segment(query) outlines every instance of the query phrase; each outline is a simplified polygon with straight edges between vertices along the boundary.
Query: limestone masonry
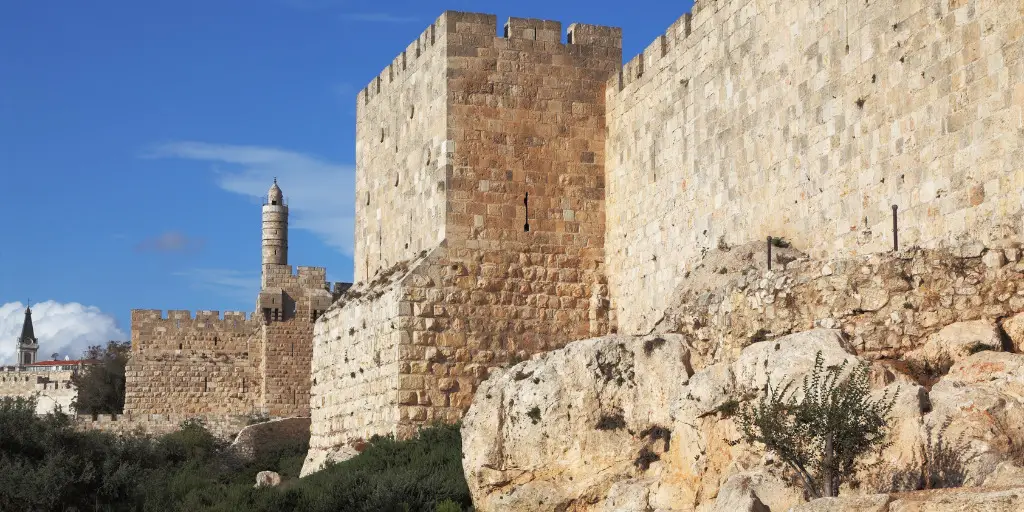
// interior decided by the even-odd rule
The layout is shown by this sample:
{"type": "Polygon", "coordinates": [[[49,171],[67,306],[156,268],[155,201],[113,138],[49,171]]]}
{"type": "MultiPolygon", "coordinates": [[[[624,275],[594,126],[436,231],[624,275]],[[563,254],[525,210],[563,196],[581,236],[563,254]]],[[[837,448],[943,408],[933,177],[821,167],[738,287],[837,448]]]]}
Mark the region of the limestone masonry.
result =
{"type": "Polygon", "coordinates": [[[312,334],[314,322],[347,286],[336,282],[333,292],[327,282],[325,268],[300,266],[295,273],[287,261],[288,208],[275,179],[263,208],[262,285],[256,301],[256,313],[226,312],[222,317],[217,311],[201,311],[193,315],[186,311],[133,310],[131,318],[131,356],[126,372],[125,417],[108,419],[88,426],[110,430],[129,429],[136,423],[150,431],[164,430],[189,417],[204,417],[226,432],[246,423],[230,418],[250,416],[308,416],[312,334]]]}
{"type": "MultiPolygon", "coordinates": [[[[892,251],[895,221],[901,248],[950,251],[968,258],[1017,258],[1024,208],[1024,2],[1003,0],[701,0],[640,55],[623,65],[620,29],[596,26],[556,22],[511,17],[500,32],[495,16],[446,11],[357,96],[355,286],[324,312],[313,328],[310,455],[307,464],[376,434],[408,435],[427,422],[458,420],[489,371],[579,339],[612,333],[641,334],[678,322],[686,308],[669,311],[674,295],[711,251],[776,236],[819,261],[892,251]]],[[[265,323],[254,336],[234,327],[203,330],[202,346],[223,335],[225,371],[187,373],[193,396],[210,393],[240,409],[265,401],[291,406],[286,386],[255,394],[238,381],[261,378],[264,361],[285,361],[255,348],[267,338],[265,323]]],[[[827,322],[861,337],[862,349],[879,354],[911,348],[920,335],[906,328],[891,335],[881,313],[859,328],[842,323],[853,317],[837,302],[819,307],[827,322]]],[[[921,282],[957,291],[971,284],[919,275],[910,270],[916,292],[905,303],[935,307],[919,314],[935,321],[928,332],[973,314],[944,313],[945,299],[929,297],[921,282]]],[[[157,357],[178,357],[183,365],[203,364],[202,355],[185,356],[189,336],[161,336],[155,329],[175,320],[153,317],[138,331],[157,357]]],[[[1018,307],[993,280],[982,290],[1008,308],[1018,307]]],[[[885,294],[886,304],[857,308],[895,315],[902,306],[885,294]]],[[[772,306],[750,305],[750,326],[772,306]]],[[[800,287],[831,286],[803,276],[800,287]]],[[[728,326],[727,309],[709,313],[728,326]]],[[[153,369],[154,387],[169,374],[153,369]]],[[[286,236],[265,247],[287,247],[286,236]]]]}

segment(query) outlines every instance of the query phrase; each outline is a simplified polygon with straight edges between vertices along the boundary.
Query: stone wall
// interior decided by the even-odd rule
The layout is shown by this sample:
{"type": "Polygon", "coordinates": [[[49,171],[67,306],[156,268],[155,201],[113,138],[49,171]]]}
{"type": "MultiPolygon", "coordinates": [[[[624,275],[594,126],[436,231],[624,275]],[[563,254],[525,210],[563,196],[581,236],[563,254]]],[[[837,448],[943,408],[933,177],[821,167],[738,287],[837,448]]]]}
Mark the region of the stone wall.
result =
{"type": "Polygon", "coordinates": [[[0,397],[25,398],[35,397],[36,401],[36,412],[42,415],[58,409],[67,412],[72,412],[72,403],[77,396],[77,389],[71,381],[74,371],[40,371],[20,370],[13,367],[2,367],[0,371],[0,397]]]}
{"type": "Polygon", "coordinates": [[[308,267],[298,266],[294,275],[290,265],[269,265],[263,270],[268,273],[265,288],[261,290],[257,306],[260,311],[273,305],[267,303],[268,297],[281,307],[275,320],[272,311],[269,322],[265,314],[258,333],[260,344],[260,405],[267,414],[275,417],[298,416],[309,416],[309,410],[313,327],[315,320],[327,310],[333,300],[332,294],[327,290],[326,269],[319,267],[308,267]]]}
{"type": "Polygon", "coordinates": [[[231,440],[248,424],[250,416],[242,416],[218,414],[207,415],[167,414],[125,414],[121,415],[77,415],[76,428],[83,430],[94,430],[122,434],[140,434],[158,436],[179,430],[182,423],[188,420],[201,420],[209,431],[214,435],[222,439],[231,440]]]}
{"type": "Polygon", "coordinates": [[[398,421],[399,355],[402,343],[409,344],[408,332],[403,332],[400,313],[401,287],[378,282],[372,291],[366,285],[353,288],[316,323],[313,345],[310,452],[327,451],[350,440],[395,433],[398,421]]]}
{"type": "Polygon", "coordinates": [[[165,318],[159,310],[132,310],[131,356],[126,369],[126,389],[125,412],[136,415],[163,414],[205,415],[210,414],[250,414],[256,411],[260,395],[261,343],[258,335],[260,327],[254,318],[239,312],[226,312],[222,319],[216,311],[198,311],[193,319],[189,311],[170,311],[165,318]]]}
{"type": "Polygon", "coordinates": [[[445,18],[443,16],[428,28],[378,76],[358,94],[356,108],[356,168],[376,170],[371,173],[356,173],[356,200],[355,265],[354,280],[364,282],[400,261],[410,260],[422,251],[436,246],[444,237],[447,176],[445,121],[447,87],[446,40],[445,18]]]}
{"type": "MultiPolygon", "coordinates": [[[[455,422],[468,408],[473,392],[492,367],[565,345],[572,340],[609,331],[607,291],[602,271],[603,215],[604,82],[621,63],[619,30],[578,24],[570,28],[571,42],[562,43],[559,22],[511,18],[504,38],[497,35],[497,19],[492,15],[446,12],[429,30],[439,48],[443,73],[425,67],[421,76],[403,75],[415,97],[425,91],[446,91],[447,97],[424,125],[446,127],[444,152],[440,157],[446,187],[437,189],[446,206],[442,232],[419,252],[405,251],[405,217],[376,218],[372,201],[386,176],[423,173],[417,162],[382,160],[381,149],[357,144],[357,194],[370,193],[371,205],[357,200],[357,237],[379,231],[385,255],[415,255],[381,271],[364,271],[357,242],[356,276],[376,275],[352,290],[318,322],[314,337],[311,460],[320,460],[316,453],[376,434],[410,435],[420,426],[435,421],[455,422]],[[425,86],[420,80],[442,80],[444,85],[425,86]]],[[[394,97],[373,98],[372,93],[360,120],[395,114],[394,97]]],[[[387,197],[395,209],[408,208],[409,199],[387,197]]],[[[432,202],[433,192],[414,200],[432,202]]]]}
{"type": "Polygon", "coordinates": [[[897,205],[901,241],[926,247],[956,245],[962,237],[983,237],[1004,225],[1020,233],[1024,176],[1024,11],[1020,2],[993,0],[905,0],[890,2],[704,0],[607,82],[607,272],[620,332],[646,332],[665,308],[670,294],[703,252],[723,241],[733,244],[779,235],[818,259],[869,253],[891,248],[892,205],[897,205]]]}

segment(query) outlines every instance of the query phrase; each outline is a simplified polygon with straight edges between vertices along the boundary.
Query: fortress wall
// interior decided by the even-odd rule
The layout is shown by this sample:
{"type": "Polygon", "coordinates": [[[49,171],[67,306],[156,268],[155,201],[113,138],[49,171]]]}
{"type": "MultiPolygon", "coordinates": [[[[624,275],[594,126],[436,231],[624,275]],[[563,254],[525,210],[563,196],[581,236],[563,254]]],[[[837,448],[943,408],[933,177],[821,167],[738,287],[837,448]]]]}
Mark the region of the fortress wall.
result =
{"type": "Polygon", "coordinates": [[[12,371],[0,370],[0,396],[19,397],[30,397],[35,391],[38,378],[42,375],[35,372],[21,371],[12,371]]]}
{"type": "Polygon", "coordinates": [[[0,397],[23,398],[36,397],[36,413],[45,414],[58,408],[67,413],[72,410],[71,405],[77,396],[77,389],[70,381],[75,372],[69,371],[32,371],[0,369],[0,397]]]}
{"type": "Polygon", "coordinates": [[[291,416],[309,416],[310,369],[312,353],[313,324],[316,317],[328,309],[333,299],[327,288],[325,268],[298,266],[294,275],[289,265],[267,267],[267,288],[260,292],[257,309],[275,305],[283,316],[262,324],[259,329],[260,353],[261,404],[269,415],[276,417],[291,416]],[[268,304],[263,301],[272,297],[277,302],[268,304]]]}
{"type": "MultiPolygon", "coordinates": [[[[409,262],[403,262],[350,292],[317,323],[314,338],[311,457],[314,461],[332,446],[382,433],[412,434],[418,427],[436,420],[454,422],[463,415],[477,386],[493,367],[562,346],[569,341],[608,332],[607,291],[602,271],[603,216],[603,85],[621,63],[620,30],[579,24],[572,27],[573,44],[562,43],[559,22],[511,18],[507,37],[499,37],[494,15],[449,12],[441,17],[447,58],[447,120],[434,119],[434,125],[446,126],[447,217],[443,243],[409,262]],[[379,356],[383,346],[392,352],[369,374],[363,361],[379,356]],[[525,193],[530,192],[528,233],[525,193]]],[[[385,247],[403,226],[398,219],[380,223],[385,247]]],[[[375,168],[359,165],[357,185],[360,194],[375,168]]],[[[359,227],[369,220],[356,218],[359,227]]]]}
{"type": "Polygon", "coordinates": [[[187,420],[202,420],[206,427],[216,437],[227,440],[232,440],[248,423],[251,417],[243,415],[199,415],[173,414],[133,414],[111,415],[78,415],[76,425],[79,430],[94,430],[120,434],[127,434],[140,433],[151,435],[164,435],[179,430],[182,423],[187,420]]]}
{"type": "Polygon", "coordinates": [[[263,364],[261,371],[263,391],[263,401],[267,414],[273,417],[300,416],[308,416],[310,399],[310,372],[312,353],[313,323],[306,320],[310,314],[308,301],[299,301],[296,306],[296,319],[280,322],[272,322],[262,327],[262,354],[260,358],[263,364]]]}
{"type": "Polygon", "coordinates": [[[135,414],[250,414],[258,404],[260,392],[261,344],[258,323],[241,313],[226,313],[222,319],[217,312],[198,312],[194,317],[187,311],[168,311],[166,318],[157,310],[132,310],[132,353],[126,369],[126,393],[125,412],[135,414]]]}
{"type": "Polygon", "coordinates": [[[403,319],[400,314],[401,289],[393,285],[371,290],[361,287],[351,290],[315,324],[313,340],[310,453],[323,452],[350,440],[394,433],[398,420],[399,355],[400,345],[409,343],[407,332],[403,332],[403,319]]]}
{"type": "Polygon", "coordinates": [[[446,179],[445,108],[447,70],[445,50],[446,40],[445,17],[441,16],[358,95],[356,109],[356,181],[355,264],[354,281],[369,281],[378,272],[437,245],[444,237],[446,179]]]}
{"type": "Polygon", "coordinates": [[[705,251],[722,241],[733,244],[779,235],[816,258],[887,251],[892,247],[892,205],[898,205],[900,244],[933,247],[956,245],[961,238],[987,237],[1002,228],[1021,232],[1024,182],[1024,10],[1020,3],[995,0],[908,0],[881,2],[702,0],[693,14],[682,18],[608,83],[607,202],[608,228],[606,258],[612,297],[622,332],[645,332],[658,320],[672,292],[705,251]]]}

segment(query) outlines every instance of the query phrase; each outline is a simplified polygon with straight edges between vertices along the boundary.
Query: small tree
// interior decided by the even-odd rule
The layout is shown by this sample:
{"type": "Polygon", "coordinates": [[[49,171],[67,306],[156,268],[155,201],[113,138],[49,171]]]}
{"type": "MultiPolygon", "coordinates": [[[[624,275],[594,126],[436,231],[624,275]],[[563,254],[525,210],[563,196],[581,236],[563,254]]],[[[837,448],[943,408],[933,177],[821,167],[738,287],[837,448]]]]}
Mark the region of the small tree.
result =
{"type": "Polygon", "coordinates": [[[105,346],[91,346],[85,351],[84,358],[95,361],[95,364],[89,365],[72,377],[72,382],[77,388],[77,396],[72,405],[80,414],[118,414],[123,411],[125,396],[125,369],[130,353],[130,342],[111,341],[105,346]]]}
{"type": "Polygon", "coordinates": [[[843,380],[847,362],[825,368],[823,355],[818,351],[812,373],[802,379],[803,398],[797,401],[793,380],[774,390],[768,383],[766,392],[756,404],[743,407],[739,416],[739,424],[747,441],[761,443],[778,456],[800,475],[807,493],[813,498],[837,496],[842,481],[856,471],[861,456],[872,450],[887,448],[888,418],[897,396],[889,398],[888,393],[876,402],[869,399],[868,364],[857,364],[843,380]]]}

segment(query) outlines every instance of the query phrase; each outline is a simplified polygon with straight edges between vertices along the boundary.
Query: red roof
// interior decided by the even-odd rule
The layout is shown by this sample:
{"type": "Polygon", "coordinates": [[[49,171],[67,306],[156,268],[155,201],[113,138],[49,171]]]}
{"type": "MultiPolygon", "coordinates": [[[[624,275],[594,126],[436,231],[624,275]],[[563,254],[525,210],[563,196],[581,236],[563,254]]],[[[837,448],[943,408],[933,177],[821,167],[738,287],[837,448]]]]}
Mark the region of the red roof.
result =
{"type": "Polygon", "coordinates": [[[36,367],[41,366],[66,366],[84,364],[94,364],[98,361],[92,360],[54,360],[50,361],[42,361],[32,364],[25,366],[32,366],[36,367]]]}

